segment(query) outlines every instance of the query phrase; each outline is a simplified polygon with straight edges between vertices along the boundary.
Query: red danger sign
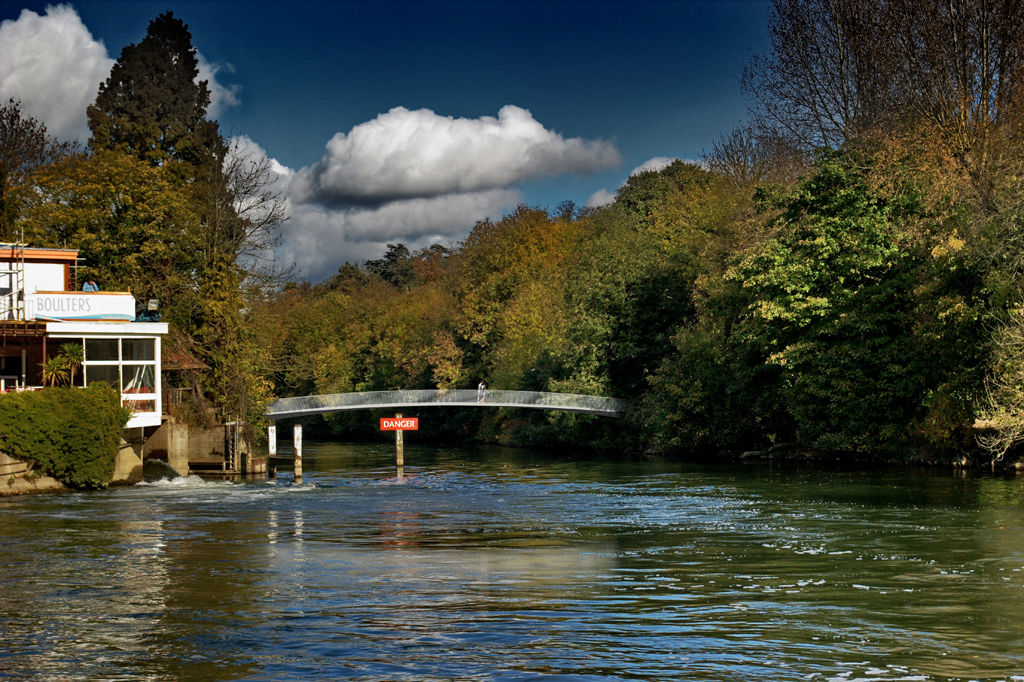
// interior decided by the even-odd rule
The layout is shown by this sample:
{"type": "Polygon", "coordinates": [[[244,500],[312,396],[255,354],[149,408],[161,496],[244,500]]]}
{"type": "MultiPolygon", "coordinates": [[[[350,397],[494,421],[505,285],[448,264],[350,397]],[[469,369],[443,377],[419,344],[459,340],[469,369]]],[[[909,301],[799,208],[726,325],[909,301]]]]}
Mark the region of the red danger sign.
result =
{"type": "Polygon", "coordinates": [[[382,431],[413,430],[418,430],[418,418],[381,418],[380,423],[380,428],[382,431]]]}

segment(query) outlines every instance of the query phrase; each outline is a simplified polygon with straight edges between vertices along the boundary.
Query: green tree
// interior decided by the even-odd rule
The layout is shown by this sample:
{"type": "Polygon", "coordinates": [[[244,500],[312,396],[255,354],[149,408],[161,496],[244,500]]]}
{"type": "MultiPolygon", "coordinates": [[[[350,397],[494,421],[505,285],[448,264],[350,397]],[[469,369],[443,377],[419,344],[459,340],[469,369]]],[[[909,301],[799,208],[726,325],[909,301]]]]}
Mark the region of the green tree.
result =
{"type": "Polygon", "coordinates": [[[44,385],[57,386],[69,382],[69,370],[67,360],[59,355],[53,357],[47,358],[41,365],[42,374],[44,385]]]}
{"type": "MultiPolygon", "coordinates": [[[[750,295],[749,317],[741,323],[741,332],[781,373],[786,403],[796,422],[800,442],[828,449],[890,454],[906,450],[914,431],[949,400],[970,404],[972,387],[978,387],[975,367],[983,356],[979,348],[977,307],[984,304],[973,295],[981,283],[960,260],[951,260],[938,249],[931,249],[921,226],[928,223],[916,191],[881,196],[868,185],[865,159],[855,153],[824,156],[816,172],[806,180],[788,202],[779,223],[777,236],[763,244],[731,273],[750,295]]],[[[971,421],[970,409],[959,409],[952,418],[971,421]]]]}
{"type": "Polygon", "coordinates": [[[72,145],[60,143],[47,135],[45,125],[30,117],[25,117],[21,110],[21,103],[12,99],[0,108],[0,242],[16,241],[19,237],[19,222],[34,197],[33,172],[71,153],[72,145]]]}
{"type": "Polygon", "coordinates": [[[388,244],[384,258],[364,261],[364,266],[366,270],[392,285],[407,291],[416,281],[416,273],[413,258],[407,247],[402,244],[388,244]]]}
{"type": "Polygon", "coordinates": [[[646,171],[633,176],[624,184],[614,205],[594,216],[592,230],[568,261],[566,297],[569,339],[566,364],[574,369],[560,386],[567,390],[575,383],[577,392],[597,392],[635,399],[647,389],[647,380],[672,347],[674,333],[695,316],[695,282],[722,269],[727,255],[739,238],[734,229],[733,192],[720,178],[694,164],[677,160],[660,171],[646,171]]]}
{"type": "MultiPolygon", "coordinates": [[[[543,273],[557,268],[573,244],[578,230],[578,224],[551,219],[545,210],[521,205],[514,211],[497,222],[485,220],[478,223],[463,244],[458,259],[454,294],[458,302],[457,330],[479,352],[493,350],[501,340],[503,311],[518,294],[522,286],[543,273]]],[[[478,371],[486,371],[482,365],[478,371]]]]}
{"type": "Polygon", "coordinates": [[[207,81],[194,82],[198,75],[198,62],[187,26],[170,11],[150,22],[146,36],[140,43],[125,47],[105,83],[100,86],[96,102],[87,108],[91,148],[124,151],[155,165],[171,159],[196,163],[201,152],[201,139],[209,124],[204,120],[210,97],[207,81]]]}
{"type": "Polygon", "coordinates": [[[84,349],[80,343],[69,342],[61,344],[59,353],[57,357],[62,358],[69,372],[69,384],[74,386],[76,373],[84,363],[84,349]]]}
{"type": "Polygon", "coordinates": [[[192,208],[165,169],[151,166],[131,156],[116,152],[98,151],[91,155],[80,154],[66,157],[37,171],[33,204],[24,221],[26,237],[36,246],[76,247],[87,264],[80,274],[93,277],[107,290],[132,291],[143,297],[156,297],[171,304],[172,319],[177,319],[174,306],[187,306],[191,263],[198,223],[192,208]]]}
{"type": "MultiPolygon", "coordinates": [[[[273,250],[277,242],[276,227],[285,219],[283,198],[270,189],[273,178],[267,158],[253,156],[224,140],[216,123],[205,118],[210,99],[206,81],[196,82],[198,71],[196,52],[186,25],[169,11],[151,22],[142,42],[125,48],[88,112],[92,137],[89,144],[96,158],[120,155],[160,172],[180,201],[176,215],[189,220],[142,221],[149,232],[138,241],[96,238],[97,245],[139,244],[138,251],[111,260],[130,268],[159,251],[184,258],[164,258],[162,267],[170,269],[165,280],[180,283],[168,298],[165,318],[183,335],[184,343],[211,368],[201,379],[202,387],[224,413],[258,418],[261,405],[269,399],[268,385],[260,379],[264,357],[244,312],[284,275],[273,265],[273,250]]],[[[138,228],[114,211],[113,218],[121,228],[138,228]]],[[[151,201],[141,209],[156,207],[151,201]]]]}
{"type": "Polygon", "coordinates": [[[704,314],[693,323],[681,328],[674,339],[674,346],[650,380],[650,389],[643,397],[636,414],[646,444],[657,451],[681,451],[702,454],[714,454],[723,449],[748,449],[761,446],[773,440],[785,440],[792,435],[793,424],[779,390],[779,367],[765,364],[757,348],[730,335],[729,330],[738,310],[723,310],[704,314]]]}

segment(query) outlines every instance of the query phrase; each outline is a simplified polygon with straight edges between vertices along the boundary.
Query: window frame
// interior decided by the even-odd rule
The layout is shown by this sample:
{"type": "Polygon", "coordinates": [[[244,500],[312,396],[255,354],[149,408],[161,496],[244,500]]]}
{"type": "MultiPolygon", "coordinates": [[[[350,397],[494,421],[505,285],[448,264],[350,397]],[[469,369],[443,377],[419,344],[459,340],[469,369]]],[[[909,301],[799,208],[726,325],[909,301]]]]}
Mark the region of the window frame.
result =
{"type": "Polygon", "coordinates": [[[62,336],[61,338],[78,340],[82,345],[84,355],[83,367],[83,386],[89,386],[88,371],[89,367],[117,367],[117,390],[123,406],[133,410],[133,415],[160,415],[162,411],[161,407],[160,336],[133,334],[117,335],[62,336]],[[153,385],[151,392],[138,392],[126,393],[124,385],[125,367],[146,366],[152,367],[153,385]],[[87,342],[96,340],[112,340],[117,342],[117,360],[88,360],[87,342]],[[152,342],[153,360],[125,360],[123,344],[124,340],[145,340],[152,342]],[[152,401],[153,410],[134,410],[135,404],[152,401]]]}

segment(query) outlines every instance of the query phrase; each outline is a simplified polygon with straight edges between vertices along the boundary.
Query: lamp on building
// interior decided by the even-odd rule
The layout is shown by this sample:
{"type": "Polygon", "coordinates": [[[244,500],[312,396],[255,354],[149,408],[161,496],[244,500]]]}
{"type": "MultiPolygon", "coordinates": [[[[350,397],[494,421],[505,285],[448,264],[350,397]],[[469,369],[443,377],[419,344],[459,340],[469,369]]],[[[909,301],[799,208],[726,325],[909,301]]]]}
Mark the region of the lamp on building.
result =
{"type": "Polygon", "coordinates": [[[160,304],[160,300],[155,298],[146,299],[145,305],[138,305],[136,309],[136,321],[141,322],[158,322],[161,318],[161,313],[159,312],[160,304]]]}

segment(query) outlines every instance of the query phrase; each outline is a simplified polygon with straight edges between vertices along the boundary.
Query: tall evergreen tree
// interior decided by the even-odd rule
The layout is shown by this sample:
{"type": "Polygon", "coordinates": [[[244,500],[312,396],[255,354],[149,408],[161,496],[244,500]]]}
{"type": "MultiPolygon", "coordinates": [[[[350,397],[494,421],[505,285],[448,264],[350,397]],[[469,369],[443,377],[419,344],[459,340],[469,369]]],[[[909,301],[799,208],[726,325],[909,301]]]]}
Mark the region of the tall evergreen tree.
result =
{"type": "Polygon", "coordinates": [[[88,113],[93,153],[104,151],[128,154],[157,168],[176,189],[194,219],[182,241],[188,251],[182,273],[191,280],[165,307],[165,317],[189,349],[212,368],[200,381],[204,390],[227,415],[258,418],[260,401],[267,395],[252,360],[257,356],[244,327],[245,287],[254,280],[263,285],[276,273],[264,262],[276,244],[276,226],[284,219],[282,198],[268,189],[273,179],[266,158],[254,158],[233,147],[221,135],[218,124],[205,118],[210,96],[206,80],[197,82],[198,62],[187,25],[168,12],[151,21],[146,36],[139,44],[126,46],[88,113]]]}
{"type": "Polygon", "coordinates": [[[168,11],[150,22],[146,37],[140,43],[125,47],[105,83],[100,85],[96,102],[87,109],[89,127],[92,133],[90,145],[93,149],[121,149],[143,160],[159,164],[169,159],[196,163],[202,151],[203,128],[210,125],[205,118],[211,95],[206,81],[197,82],[198,62],[187,25],[168,11]]]}

